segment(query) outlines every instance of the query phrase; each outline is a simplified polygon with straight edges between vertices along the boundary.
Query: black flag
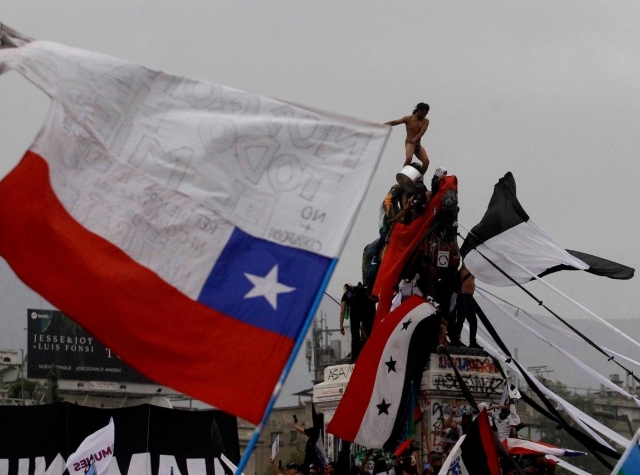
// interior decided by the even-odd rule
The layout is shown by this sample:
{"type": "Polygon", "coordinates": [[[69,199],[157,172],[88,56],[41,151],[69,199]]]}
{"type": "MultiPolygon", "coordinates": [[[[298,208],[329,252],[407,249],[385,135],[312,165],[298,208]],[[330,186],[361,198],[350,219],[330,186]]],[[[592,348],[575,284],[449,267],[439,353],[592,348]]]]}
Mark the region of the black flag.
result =
{"type": "Polygon", "coordinates": [[[517,199],[515,179],[509,171],[496,185],[487,210],[483,218],[468,234],[462,247],[461,252],[465,265],[474,276],[483,282],[498,286],[506,286],[526,283],[534,278],[520,266],[539,276],[543,276],[561,270],[583,270],[590,273],[615,279],[631,279],[634,274],[634,269],[599,257],[575,251],[565,250],[531,220],[517,199]]]}

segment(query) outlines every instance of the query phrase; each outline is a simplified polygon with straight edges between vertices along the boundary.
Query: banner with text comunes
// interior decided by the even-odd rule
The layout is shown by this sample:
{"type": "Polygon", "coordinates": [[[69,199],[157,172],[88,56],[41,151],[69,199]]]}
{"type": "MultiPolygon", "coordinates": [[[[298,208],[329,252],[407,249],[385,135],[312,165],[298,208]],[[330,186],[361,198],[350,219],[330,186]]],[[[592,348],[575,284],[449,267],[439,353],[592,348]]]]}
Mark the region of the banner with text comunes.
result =
{"type": "Polygon", "coordinates": [[[58,369],[60,379],[102,382],[125,382],[154,384],[153,382],[134,370],[115,354],[63,313],[56,310],[28,309],[28,359],[27,370],[29,378],[46,378],[53,363],[58,369]]]}

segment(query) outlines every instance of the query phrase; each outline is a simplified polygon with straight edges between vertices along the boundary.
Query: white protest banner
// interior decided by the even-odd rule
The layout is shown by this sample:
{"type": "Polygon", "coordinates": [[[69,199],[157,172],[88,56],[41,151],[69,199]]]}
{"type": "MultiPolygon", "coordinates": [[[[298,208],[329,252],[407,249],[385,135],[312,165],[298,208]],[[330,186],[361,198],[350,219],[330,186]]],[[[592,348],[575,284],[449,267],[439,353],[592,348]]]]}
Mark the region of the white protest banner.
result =
{"type": "Polygon", "coordinates": [[[112,459],[115,433],[113,418],[111,418],[109,424],[90,435],[83,441],[75,452],[68,457],[67,464],[67,468],[70,475],[82,475],[86,473],[88,468],[93,464],[97,475],[101,475],[107,472],[108,467],[112,459]]]}

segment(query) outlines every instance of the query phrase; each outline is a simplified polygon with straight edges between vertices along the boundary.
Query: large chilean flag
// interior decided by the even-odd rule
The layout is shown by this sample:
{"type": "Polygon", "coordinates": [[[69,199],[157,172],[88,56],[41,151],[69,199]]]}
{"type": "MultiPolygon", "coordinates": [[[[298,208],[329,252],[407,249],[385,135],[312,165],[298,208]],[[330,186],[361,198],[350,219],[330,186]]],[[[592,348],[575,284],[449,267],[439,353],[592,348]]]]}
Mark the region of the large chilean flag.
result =
{"type": "Polygon", "coordinates": [[[126,61],[47,42],[32,41],[15,48],[0,50],[0,72],[15,69],[52,97],[51,109],[46,124],[18,166],[0,182],[0,253],[25,283],[66,313],[146,376],[258,424],[295,344],[308,321],[346,240],[391,128],[318,111],[234,89],[154,71],[126,61]]]}

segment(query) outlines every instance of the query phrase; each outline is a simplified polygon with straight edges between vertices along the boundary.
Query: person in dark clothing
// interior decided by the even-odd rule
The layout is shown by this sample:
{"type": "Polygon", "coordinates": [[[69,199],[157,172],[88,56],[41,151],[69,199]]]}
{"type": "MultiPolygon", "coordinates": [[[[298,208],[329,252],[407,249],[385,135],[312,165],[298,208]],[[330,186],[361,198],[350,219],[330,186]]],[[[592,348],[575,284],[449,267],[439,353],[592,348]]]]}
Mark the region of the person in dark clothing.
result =
{"type": "Polygon", "coordinates": [[[345,290],[341,302],[340,327],[341,334],[345,335],[344,325],[344,321],[347,311],[351,322],[351,361],[356,362],[364,341],[370,335],[375,315],[375,303],[378,299],[372,296],[363,285],[359,282],[357,286],[351,286],[345,283],[345,290]],[[364,332],[364,339],[362,334],[364,332]]]}
{"type": "Polygon", "coordinates": [[[337,462],[333,461],[331,462],[330,462],[325,466],[325,470],[324,475],[341,475],[339,472],[339,467],[337,462]]]}
{"type": "Polygon", "coordinates": [[[456,318],[455,329],[451,337],[453,346],[461,346],[461,334],[465,320],[469,323],[469,332],[470,330],[469,345],[470,348],[483,349],[476,341],[477,327],[477,317],[475,307],[475,301],[473,297],[475,290],[475,278],[463,264],[459,271],[459,291],[456,297],[455,312],[456,318]]]}
{"type": "Polygon", "coordinates": [[[311,470],[315,469],[318,474],[322,474],[324,470],[324,466],[321,465],[321,461],[319,458],[316,445],[320,434],[320,429],[316,427],[305,428],[293,422],[293,426],[296,431],[307,436],[307,439],[305,447],[305,455],[303,463],[303,471],[308,474],[311,470]]]}
{"type": "Polygon", "coordinates": [[[340,331],[343,336],[345,334],[344,325],[344,319],[350,319],[351,337],[351,361],[355,362],[359,354],[361,346],[361,337],[360,332],[361,324],[359,311],[353,308],[354,296],[355,296],[353,288],[350,284],[345,284],[344,289],[344,293],[341,300],[340,327],[340,331]]]}

